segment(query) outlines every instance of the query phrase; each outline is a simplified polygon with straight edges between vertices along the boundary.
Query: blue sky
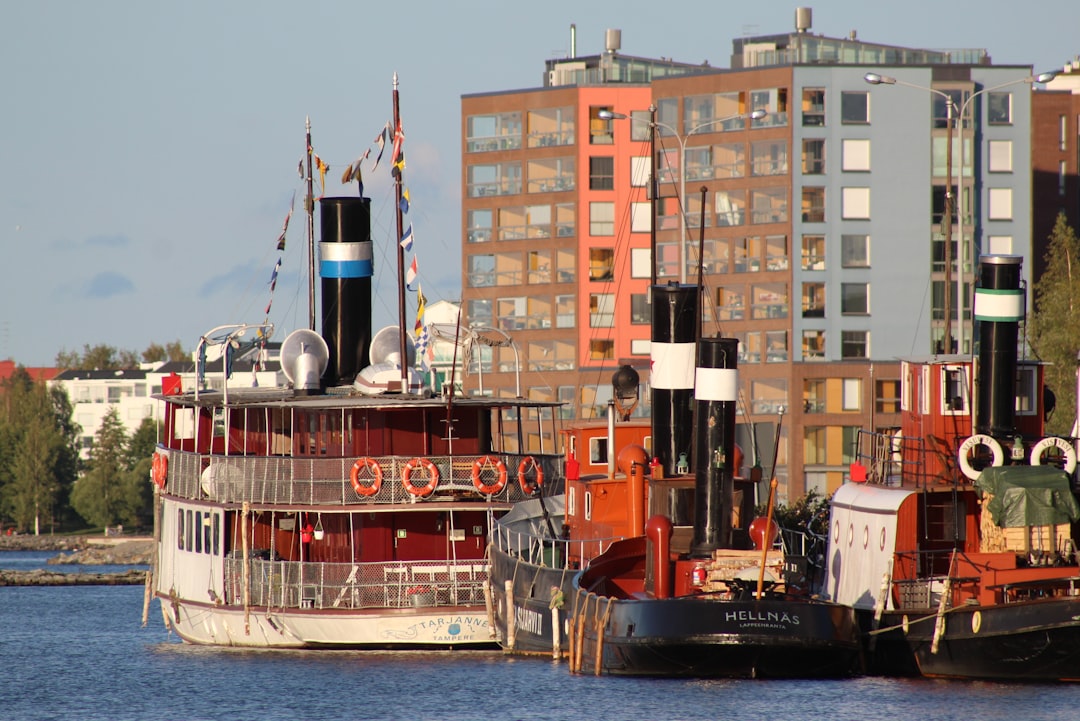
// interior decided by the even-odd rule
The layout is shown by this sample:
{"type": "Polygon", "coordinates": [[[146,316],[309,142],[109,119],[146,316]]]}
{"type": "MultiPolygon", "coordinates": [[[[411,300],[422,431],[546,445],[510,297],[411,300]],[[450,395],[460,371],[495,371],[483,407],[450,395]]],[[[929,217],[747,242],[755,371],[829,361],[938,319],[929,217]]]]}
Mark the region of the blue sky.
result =
{"type": "MultiPolygon", "coordinates": [[[[58,351],[102,344],[139,352],[151,344],[178,341],[191,350],[200,334],[220,324],[263,320],[278,235],[294,191],[298,197],[271,313],[279,338],[307,322],[305,231],[297,164],[303,153],[304,121],[311,116],[314,150],[331,165],[326,194],[355,194],[339,182],[341,171],[366,149],[391,114],[392,76],[398,72],[413,226],[421,281],[429,300],[456,300],[460,293],[460,97],[464,94],[540,86],[544,60],[568,54],[573,22],[579,55],[602,51],[605,28],[621,28],[623,53],[728,67],[733,37],[790,31],[798,3],[694,1],[668,5],[630,0],[614,3],[556,0],[530,4],[488,0],[349,3],[274,0],[165,3],[146,0],[39,0],[0,4],[0,168],[0,356],[28,365],[51,365],[58,351]]],[[[987,49],[996,64],[1033,65],[1036,72],[1059,67],[1080,53],[1080,2],[1070,0],[870,3],[864,0],[813,1],[813,32],[912,47],[987,49]]],[[[364,179],[375,206],[375,328],[391,323],[396,315],[391,191],[386,164],[364,179]]]]}

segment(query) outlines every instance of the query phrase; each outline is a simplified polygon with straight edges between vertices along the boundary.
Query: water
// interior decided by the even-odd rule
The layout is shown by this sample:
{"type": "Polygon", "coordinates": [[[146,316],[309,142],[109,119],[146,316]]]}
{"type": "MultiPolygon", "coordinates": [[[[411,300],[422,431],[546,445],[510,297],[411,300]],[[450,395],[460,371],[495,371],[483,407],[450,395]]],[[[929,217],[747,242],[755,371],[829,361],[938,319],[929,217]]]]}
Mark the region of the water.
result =
{"type": "MultiPolygon", "coordinates": [[[[64,719],[215,719],[272,721],[278,719],[556,719],[568,721],[647,720],[827,719],[833,721],[903,718],[915,721],[1038,720],[1071,718],[1080,700],[1080,685],[1031,685],[866,678],[837,681],[711,681],[572,676],[563,665],[540,659],[512,659],[495,652],[392,653],[386,652],[247,651],[187,646],[165,632],[158,603],[152,603],[149,626],[141,628],[143,588],[139,586],[87,587],[0,587],[0,711],[3,721],[64,719]]],[[[0,568],[31,568],[49,554],[0,553],[0,568]]]]}

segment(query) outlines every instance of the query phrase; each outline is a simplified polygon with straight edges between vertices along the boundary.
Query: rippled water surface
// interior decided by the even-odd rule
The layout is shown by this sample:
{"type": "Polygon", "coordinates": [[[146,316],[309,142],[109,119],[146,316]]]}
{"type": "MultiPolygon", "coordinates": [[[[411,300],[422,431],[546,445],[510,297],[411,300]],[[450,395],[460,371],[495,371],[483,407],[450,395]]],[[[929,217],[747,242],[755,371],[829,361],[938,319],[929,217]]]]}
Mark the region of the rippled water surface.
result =
{"type": "MultiPolygon", "coordinates": [[[[157,601],[151,605],[148,627],[141,628],[142,586],[86,587],[0,587],[0,721],[31,719],[232,719],[563,719],[569,721],[675,719],[715,721],[733,719],[860,721],[1009,720],[1075,719],[1080,702],[1080,685],[1025,685],[866,678],[837,681],[708,681],[571,676],[564,665],[540,659],[509,659],[496,652],[390,653],[385,652],[247,651],[186,646],[165,631],[157,601]]],[[[0,553],[0,568],[13,568],[17,553],[0,553]]]]}

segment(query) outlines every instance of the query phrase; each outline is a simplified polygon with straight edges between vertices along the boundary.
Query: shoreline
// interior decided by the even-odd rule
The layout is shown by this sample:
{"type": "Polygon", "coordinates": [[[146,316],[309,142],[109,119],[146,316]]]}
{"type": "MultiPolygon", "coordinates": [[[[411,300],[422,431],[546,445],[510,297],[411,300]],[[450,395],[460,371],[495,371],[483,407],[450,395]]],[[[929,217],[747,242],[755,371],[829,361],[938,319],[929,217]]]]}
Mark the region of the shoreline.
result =
{"type": "Polygon", "coordinates": [[[63,573],[39,569],[27,571],[0,569],[0,587],[26,587],[108,585],[144,585],[148,571],[137,569],[108,573],[63,573]]]}
{"type": "Polygon", "coordinates": [[[145,536],[21,536],[0,536],[0,586],[140,585],[145,583],[148,571],[138,568],[112,572],[86,572],[68,573],[44,569],[20,570],[4,568],[4,552],[54,551],[58,554],[45,561],[48,565],[118,566],[150,566],[153,554],[153,539],[145,536]]]}

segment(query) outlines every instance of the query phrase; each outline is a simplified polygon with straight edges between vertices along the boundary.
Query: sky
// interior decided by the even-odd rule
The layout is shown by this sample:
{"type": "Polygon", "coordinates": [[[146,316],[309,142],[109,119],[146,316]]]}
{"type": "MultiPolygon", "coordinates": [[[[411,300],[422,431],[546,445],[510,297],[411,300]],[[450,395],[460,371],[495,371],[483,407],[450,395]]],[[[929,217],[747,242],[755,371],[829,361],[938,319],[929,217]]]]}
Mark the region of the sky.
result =
{"type": "MultiPolygon", "coordinates": [[[[223,324],[262,322],[268,303],[277,341],[308,322],[306,224],[297,165],[304,153],[305,118],[311,118],[313,150],[329,165],[325,195],[356,195],[355,185],[342,186],[340,173],[367,149],[392,115],[392,78],[398,73],[410,211],[420,282],[429,301],[460,299],[461,95],[541,86],[545,60],[569,56],[573,24],[580,56],[600,53],[608,27],[622,30],[622,53],[728,67],[734,37],[790,32],[798,2],[690,0],[666,6],[642,1],[549,0],[528,3],[482,0],[336,3],[319,0],[187,0],[178,4],[147,0],[36,0],[0,3],[0,262],[0,358],[31,366],[51,366],[58,353],[102,345],[139,353],[151,345],[178,342],[190,352],[201,334],[223,324]],[[277,252],[277,240],[291,203],[295,203],[284,252],[277,252]],[[278,257],[283,261],[273,295],[269,283],[278,257]]],[[[910,47],[987,49],[995,64],[1031,65],[1035,72],[1057,69],[1080,54],[1080,3],[1075,0],[967,0],[879,3],[862,0],[820,0],[800,4],[813,8],[813,33],[910,47]]],[[[392,324],[397,314],[394,209],[386,157],[373,174],[365,162],[365,195],[372,197],[375,249],[374,328],[392,324]]]]}

